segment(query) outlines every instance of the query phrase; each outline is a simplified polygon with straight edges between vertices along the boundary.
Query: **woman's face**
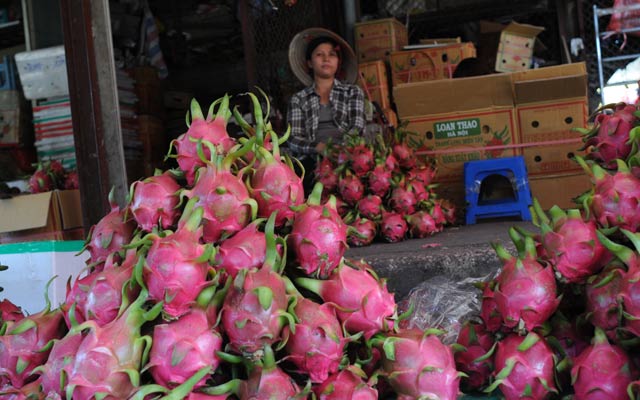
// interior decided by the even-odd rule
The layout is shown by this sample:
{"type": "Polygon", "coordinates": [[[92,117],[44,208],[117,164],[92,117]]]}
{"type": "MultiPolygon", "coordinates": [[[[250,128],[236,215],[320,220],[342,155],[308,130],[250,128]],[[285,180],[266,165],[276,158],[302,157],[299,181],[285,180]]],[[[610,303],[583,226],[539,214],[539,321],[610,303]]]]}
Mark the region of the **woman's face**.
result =
{"type": "Polygon", "coordinates": [[[311,59],[307,61],[309,68],[313,70],[314,77],[327,78],[334,78],[338,69],[339,57],[333,45],[329,43],[322,43],[314,49],[311,55],[311,59]]]}

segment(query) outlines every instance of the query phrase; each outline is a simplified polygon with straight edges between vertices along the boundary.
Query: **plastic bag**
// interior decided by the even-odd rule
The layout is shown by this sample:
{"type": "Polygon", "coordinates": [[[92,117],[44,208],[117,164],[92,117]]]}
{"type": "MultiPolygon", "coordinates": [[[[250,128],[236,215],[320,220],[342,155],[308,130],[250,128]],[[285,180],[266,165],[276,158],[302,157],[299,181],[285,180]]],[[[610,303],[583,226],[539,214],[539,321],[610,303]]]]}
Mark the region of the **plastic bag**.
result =
{"type": "Polygon", "coordinates": [[[430,328],[437,328],[446,332],[440,337],[444,344],[451,344],[456,342],[458,334],[465,321],[479,315],[481,304],[481,291],[474,284],[491,281],[496,275],[497,271],[488,275],[479,277],[470,277],[460,281],[450,277],[439,275],[429,279],[412,289],[406,298],[398,305],[401,311],[413,308],[412,312],[406,320],[402,321],[401,326],[405,328],[417,328],[423,330],[430,328]]]}

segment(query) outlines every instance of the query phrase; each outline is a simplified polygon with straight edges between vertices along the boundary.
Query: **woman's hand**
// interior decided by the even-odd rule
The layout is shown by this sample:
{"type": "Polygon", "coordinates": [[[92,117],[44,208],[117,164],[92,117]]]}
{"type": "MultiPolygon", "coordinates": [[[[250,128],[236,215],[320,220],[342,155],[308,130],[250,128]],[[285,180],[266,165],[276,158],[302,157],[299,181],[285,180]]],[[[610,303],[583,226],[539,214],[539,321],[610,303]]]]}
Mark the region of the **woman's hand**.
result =
{"type": "Polygon", "coordinates": [[[322,142],[320,142],[315,146],[316,152],[321,153],[326,148],[326,144],[322,142]]]}

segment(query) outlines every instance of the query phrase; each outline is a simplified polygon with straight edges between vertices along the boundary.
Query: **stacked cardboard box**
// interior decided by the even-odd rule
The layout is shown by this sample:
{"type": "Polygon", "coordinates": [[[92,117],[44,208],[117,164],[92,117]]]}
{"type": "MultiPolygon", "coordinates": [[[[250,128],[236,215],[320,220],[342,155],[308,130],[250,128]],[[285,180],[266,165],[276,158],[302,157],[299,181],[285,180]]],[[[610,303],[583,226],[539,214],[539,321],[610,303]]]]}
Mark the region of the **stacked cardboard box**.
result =
{"type": "Polygon", "coordinates": [[[76,168],[76,158],[70,102],[67,97],[40,101],[33,109],[33,119],[35,135],[35,146],[37,150],[39,160],[56,160],[60,161],[65,169],[72,170],[76,168]]]}
{"type": "Polygon", "coordinates": [[[584,127],[587,121],[586,70],[584,63],[578,63],[527,71],[448,80],[425,81],[394,86],[394,96],[400,118],[408,123],[407,130],[415,132],[426,153],[436,158],[439,170],[438,177],[443,195],[462,205],[464,201],[463,164],[468,161],[517,155],[524,155],[527,164],[533,193],[547,207],[554,203],[566,207],[571,206],[571,197],[577,195],[588,186],[588,179],[570,158],[580,153],[581,141],[578,133],[571,130],[575,127],[584,127]],[[563,192],[543,190],[553,184],[563,185],[563,192]]]}

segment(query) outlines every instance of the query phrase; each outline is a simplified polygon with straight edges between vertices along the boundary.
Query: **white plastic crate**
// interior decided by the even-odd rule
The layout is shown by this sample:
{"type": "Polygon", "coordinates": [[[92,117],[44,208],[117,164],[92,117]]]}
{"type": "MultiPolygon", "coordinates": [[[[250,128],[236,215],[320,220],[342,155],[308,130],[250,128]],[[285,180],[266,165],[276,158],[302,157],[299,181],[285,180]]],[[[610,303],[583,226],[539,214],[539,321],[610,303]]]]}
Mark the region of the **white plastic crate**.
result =
{"type": "Polygon", "coordinates": [[[38,242],[12,243],[0,245],[0,264],[6,265],[10,268],[5,271],[0,271],[0,286],[5,289],[0,294],[0,299],[6,298],[21,308],[25,313],[32,314],[41,311],[46,305],[44,294],[47,282],[53,277],[58,276],[52,283],[48,292],[52,310],[64,302],[66,295],[66,283],[69,277],[73,275],[72,282],[85,267],[85,261],[88,257],[83,255],[75,256],[83,248],[84,241],[42,241],[38,242]]]}
{"type": "Polygon", "coordinates": [[[57,46],[48,48],[25,52],[15,54],[15,60],[23,89],[25,98],[30,99],[39,99],[60,96],[65,96],[69,94],[68,81],[64,46],[57,46]]]}

